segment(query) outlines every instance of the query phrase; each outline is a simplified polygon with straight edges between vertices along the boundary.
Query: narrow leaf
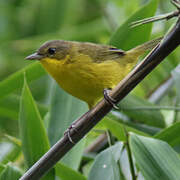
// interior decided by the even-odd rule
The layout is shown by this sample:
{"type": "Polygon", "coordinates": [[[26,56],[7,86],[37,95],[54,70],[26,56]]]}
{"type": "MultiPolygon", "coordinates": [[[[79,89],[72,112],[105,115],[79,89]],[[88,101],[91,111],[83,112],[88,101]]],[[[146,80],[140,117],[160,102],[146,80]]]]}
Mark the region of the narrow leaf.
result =
{"type": "Polygon", "coordinates": [[[172,72],[172,76],[174,81],[177,94],[178,99],[178,103],[180,103],[180,65],[178,65],[172,72]]]}
{"type": "Polygon", "coordinates": [[[153,16],[155,13],[157,8],[158,2],[157,0],[152,0],[144,6],[142,7],[134,14],[120,26],[117,30],[112,36],[110,41],[110,45],[111,44],[119,48],[126,50],[130,49],[148,40],[150,36],[152,28],[152,24],[144,25],[145,26],[140,26],[133,28],[130,27],[130,23],[140,19],[153,16]]]}
{"type": "Polygon", "coordinates": [[[118,122],[111,117],[106,117],[101,121],[100,121],[97,127],[100,127],[108,129],[113,133],[113,135],[117,137],[119,139],[117,140],[124,141],[126,140],[126,137],[124,133],[124,127],[128,130],[126,131],[134,132],[141,135],[146,135],[144,136],[148,135],[144,133],[135,129],[124,124],[118,122]]]}
{"type": "Polygon", "coordinates": [[[6,166],[2,164],[0,164],[0,177],[2,172],[4,170],[6,166]]]}
{"type": "MultiPolygon", "coordinates": [[[[0,99],[0,117],[4,117],[15,120],[18,120],[19,111],[20,97],[16,95],[12,94],[10,95],[9,95],[0,99]]],[[[39,110],[42,117],[44,117],[48,110],[48,108],[41,104],[37,104],[39,110]]]]}
{"type": "MultiPolygon", "coordinates": [[[[53,95],[51,101],[51,116],[50,118],[48,131],[51,144],[53,144],[62,137],[65,131],[68,127],[70,127],[71,123],[75,120],[81,115],[86,112],[87,108],[87,106],[81,101],[73,97],[65,92],[61,89],[59,87],[56,83],[53,89],[52,89],[50,94],[52,94],[53,95]]],[[[82,155],[85,143],[84,139],[83,139],[69,152],[63,157],[62,162],[67,165],[73,169],[78,169],[82,155]]]]}
{"type": "Polygon", "coordinates": [[[91,169],[88,179],[89,180],[103,180],[101,179],[115,180],[120,179],[119,169],[118,162],[120,158],[121,151],[123,146],[122,143],[118,143],[113,146],[110,147],[98,154],[91,169]]]}
{"type": "Polygon", "coordinates": [[[14,91],[23,87],[24,77],[24,73],[26,73],[27,81],[28,82],[30,82],[37,79],[46,74],[45,70],[44,70],[40,64],[41,63],[33,63],[26,67],[11,75],[7,78],[4,80],[0,82],[0,98],[1,98],[13,92],[14,91]]]}
{"type": "Polygon", "coordinates": [[[18,156],[21,150],[20,147],[10,142],[3,141],[1,142],[0,143],[0,162],[4,164],[8,163],[10,161],[14,161],[18,156]]]}
{"type": "Polygon", "coordinates": [[[0,176],[0,180],[19,180],[20,176],[21,178],[22,172],[20,169],[13,165],[9,163],[9,164],[5,166],[4,170],[1,172],[0,176]]]}
{"type": "Polygon", "coordinates": [[[180,122],[178,122],[174,124],[163,130],[154,136],[154,137],[162,140],[165,141],[172,146],[176,146],[180,144],[180,132],[179,134],[180,128],[180,122]]]}
{"type": "MultiPolygon", "coordinates": [[[[24,84],[20,105],[19,124],[20,128],[20,132],[22,144],[22,148],[27,165],[30,167],[46,152],[48,151],[49,147],[49,143],[45,128],[39,112],[31,94],[31,93],[27,85],[26,80],[24,80],[24,84]]],[[[51,171],[43,178],[46,179],[53,179],[54,176],[52,171],[51,171]]]]}
{"type": "Polygon", "coordinates": [[[124,100],[120,102],[119,107],[120,107],[119,110],[121,111],[129,117],[133,119],[135,121],[139,123],[146,124],[151,126],[160,127],[165,127],[165,122],[163,117],[160,111],[161,110],[154,111],[150,110],[151,106],[152,108],[153,106],[153,104],[144,99],[141,98],[133,95],[128,95],[124,100]],[[142,108],[145,106],[150,108],[149,109],[149,110],[132,110],[133,108],[142,107],[142,108]],[[129,107],[129,111],[128,109],[129,107]]]}
{"type": "Polygon", "coordinates": [[[68,167],[61,163],[57,163],[55,167],[56,169],[56,176],[57,176],[62,180],[69,180],[73,179],[82,180],[86,180],[86,177],[79,173],[79,172],[72,169],[68,167]]]}
{"type": "Polygon", "coordinates": [[[137,164],[141,172],[146,180],[154,180],[158,179],[169,180],[178,180],[180,176],[180,170],[179,172],[180,166],[180,159],[178,155],[167,143],[163,141],[141,136],[139,136],[135,134],[131,134],[130,137],[130,144],[132,152],[135,158],[137,164]]]}

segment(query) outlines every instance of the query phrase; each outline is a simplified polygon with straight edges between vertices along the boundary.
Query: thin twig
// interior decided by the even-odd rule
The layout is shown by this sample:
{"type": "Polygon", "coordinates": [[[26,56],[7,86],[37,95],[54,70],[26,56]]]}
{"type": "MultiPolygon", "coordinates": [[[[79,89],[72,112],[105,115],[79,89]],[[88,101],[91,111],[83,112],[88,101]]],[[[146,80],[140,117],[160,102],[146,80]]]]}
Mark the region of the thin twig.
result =
{"type": "Polygon", "coordinates": [[[129,25],[133,28],[138,26],[141,25],[149,23],[158,21],[163,20],[168,20],[179,15],[180,13],[180,11],[179,10],[172,12],[161,15],[156,16],[148,18],[147,18],[133,22],[129,25]]]}
{"type": "Polygon", "coordinates": [[[130,23],[130,26],[133,28],[137,26],[149,23],[158,21],[163,20],[168,20],[172,18],[176,17],[180,15],[180,1],[176,0],[171,0],[171,2],[177,9],[176,11],[160,15],[148,18],[143,19],[130,23]]]}
{"type": "Polygon", "coordinates": [[[171,110],[180,111],[180,107],[176,106],[140,106],[138,107],[134,107],[130,108],[126,107],[121,108],[120,106],[120,110],[131,111],[139,110],[142,111],[147,110],[151,111],[164,110],[171,110]]]}
{"type": "MultiPolygon", "coordinates": [[[[131,72],[111,91],[110,96],[119,102],[141,81],[166,57],[177,47],[179,46],[180,42],[180,18],[172,30],[168,34],[160,45],[156,46],[156,48],[131,72]]],[[[46,173],[75,145],[69,141],[67,134],[62,138],[56,144],[27,171],[19,180],[35,180],[39,179],[46,173]]],[[[75,127],[71,130],[70,135],[74,142],[76,143],[82,139],[102,118],[112,109],[112,106],[104,99],[98,103],[95,107],[77,120],[75,124],[75,127]]]]}

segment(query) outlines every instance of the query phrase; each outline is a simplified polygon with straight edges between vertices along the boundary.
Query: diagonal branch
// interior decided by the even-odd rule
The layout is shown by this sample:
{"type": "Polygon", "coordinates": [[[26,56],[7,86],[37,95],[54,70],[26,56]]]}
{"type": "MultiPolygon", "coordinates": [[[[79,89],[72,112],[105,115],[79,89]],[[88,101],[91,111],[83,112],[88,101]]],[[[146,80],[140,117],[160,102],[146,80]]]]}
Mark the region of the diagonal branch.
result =
{"type": "MultiPolygon", "coordinates": [[[[180,42],[180,17],[172,30],[168,34],[160,45],[157,45],[151,53],[131,72],[111,91],[110,95],[118,101],[121,101],[139,82],[143,80],[145,76],[149,74],[155,67],[177,47],[179,46],[180,42]]],[[[67,135],[66,135],[61,139],[37,162],[19,179],[22,180],[36,180],[40,178],[62,158],[75,144],[70,142],[67,135]]],[[[91,110],[86,113],[76,121],[75,126],[70,132],[70,135],[74,142],[76,143],[82,139],[105,115],[113,108],[104,99],[99,103],[91,110]]]]}
{"type": "Polygon", "coordinates": [[[178,0],[171,0],[171,2],[177,9],[176,11],[165,14],[160,15],[148,18],[147,18],[133,22],[129,25],[132,27],[134,27],[145,24],[152,22],[163,20],[166,19],[164,20],[168,20],[175,17],[180,16],[180,1],[178,0]]]}

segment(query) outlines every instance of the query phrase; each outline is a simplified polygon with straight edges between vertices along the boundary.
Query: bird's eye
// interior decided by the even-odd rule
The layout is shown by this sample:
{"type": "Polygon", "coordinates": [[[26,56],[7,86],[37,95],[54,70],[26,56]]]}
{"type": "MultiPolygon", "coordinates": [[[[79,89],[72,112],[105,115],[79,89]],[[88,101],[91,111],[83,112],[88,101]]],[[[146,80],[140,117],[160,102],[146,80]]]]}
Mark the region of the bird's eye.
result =
{"type": "Polygon", "coordinates": [[[49,54],[51,55],[55,54],[56,50],[56,48],[49,48],[48,51],[49,54]]]}

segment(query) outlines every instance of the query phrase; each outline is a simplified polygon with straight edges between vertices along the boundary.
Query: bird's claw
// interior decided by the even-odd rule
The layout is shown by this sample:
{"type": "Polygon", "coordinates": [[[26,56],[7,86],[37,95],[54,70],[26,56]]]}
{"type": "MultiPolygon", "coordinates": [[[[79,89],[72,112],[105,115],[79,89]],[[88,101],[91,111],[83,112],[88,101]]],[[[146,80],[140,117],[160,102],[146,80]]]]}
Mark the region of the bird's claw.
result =
{"type": "Polygon", "coordinates": [[[108,102],[111,106],[112,104],[113,108],[118,110],[119,109],[117,105],[115,105],[119,102],[118,101],[111,97],[110,98],[109,91],[112,89],[104,89],[103,93],[104,95],[104,97],[107,103],[108,102]]]}
{"type": "Polygon", "coordinates": [[[67,135],[69,140],[72,144],[76,144],[75,143],[72,139],[70,133],[72,129],[76,131],[77,132],[78,132],[75,127],[75,124],[71,124],[71,126],[64,132],[64,136],[67,135]]]}

